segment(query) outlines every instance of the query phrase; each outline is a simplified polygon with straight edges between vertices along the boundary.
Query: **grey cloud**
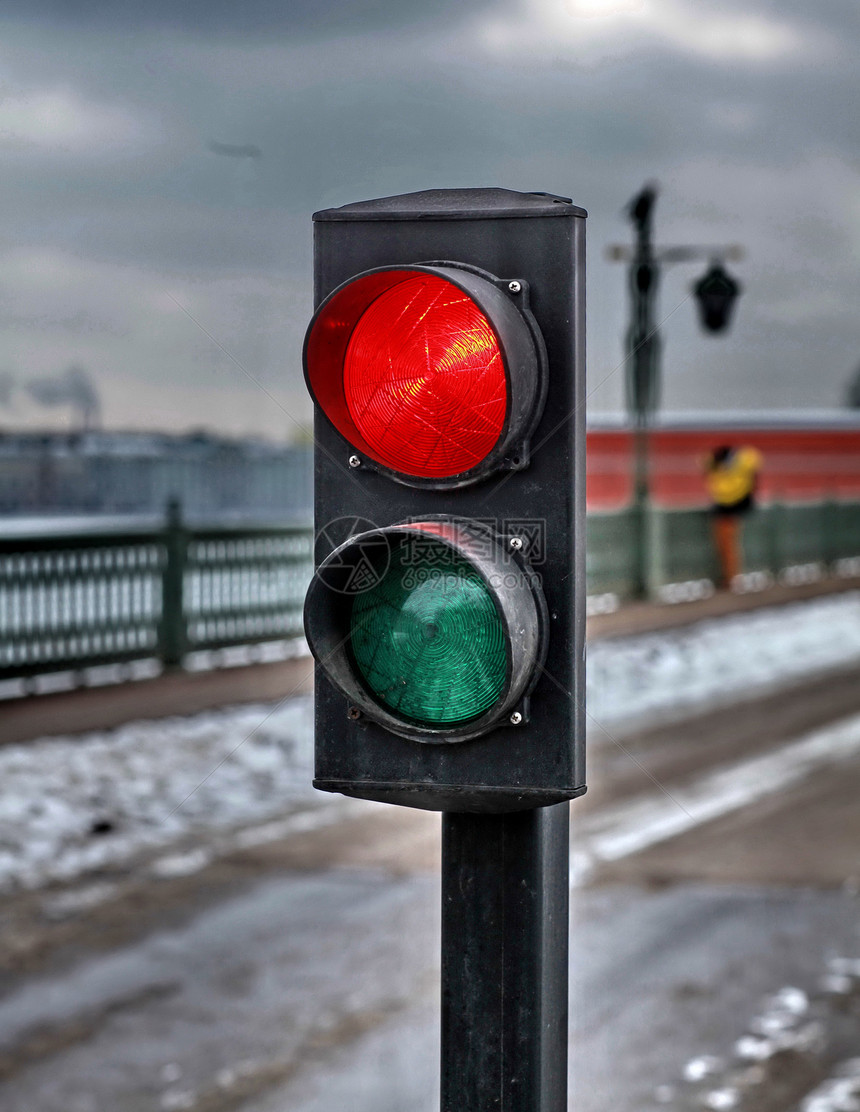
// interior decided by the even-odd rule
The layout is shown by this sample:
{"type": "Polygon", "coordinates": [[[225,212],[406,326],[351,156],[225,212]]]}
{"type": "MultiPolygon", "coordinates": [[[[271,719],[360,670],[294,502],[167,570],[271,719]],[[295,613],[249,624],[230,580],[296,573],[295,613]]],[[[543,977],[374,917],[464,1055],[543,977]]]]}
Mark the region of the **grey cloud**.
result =
{"type": "Polygon", "coordinates": [[[14,375],[8,371],[0,371],[0,406],[5,407],[11,407],[13,400],[13,396],[16,386],[16,380],[14,375]]]}
{"type": "MultiPolygon", "coordinates": [[[[826,0],[814,11],[821,28],[844,33],[845,54],[818,68],[802,59],[773,66],[707,61],[646,40],[630,54],[587,59],[572,45],[551,44],[545,58],[499,59],[445,26],[480,9],[479,5],[279,5],[236,6],[238,28],[207,55],[207,37],[230,17],[225,8],[199,5],[172,17],[161,2],[139,8],[146,32],[136,37],[110,31],[132,16],[130,6],[90,4],[86,26],[64,6],[55,26],[46,21],[54,6],[36,2],[45,19],[37,51],[19,27],[10,29],[33,81],[65,83],[148,111],[161,119],[165,137],[154,149],[99,160],[60,150],[8,161],[0,185],[0,207],[17,215],[6,244],[139,269],[151,285],[161,276],[186,275],[212,290],[206,326],[223,321],[230,294],[218,289],[221,279],[288,279],[308,298],[272,296],[266,307],[247,309],[277,341],[242,339],[242,355],[299,384],[298,357],[310,297],[311,211],[360,199],[436,186],[496,184],[565,193],[590,210],[589,325],[593,385],[609,374],[593,403],[617,407],[625,307],[624,274],[601,257],[606,242],[630,239],[623,206],[648,177],[661,182],[656,231],[664,242],[743,240],[750,256],[737,270],[745,287],[732,336],[718,342],[700,336],[685,295],[704,265],[666,273],[661,303],[666,322],[666,405],[838,405],[844,378],[856,364],[860,342],[846,294],[859,277],[848,228],[838,223],[840,199],[827,179],[826,157],[845,167],[858,164],[857,81],[850,44],[849,5],[826,0]],[[779,323],[808,287],[821,301],[803,322],[779,323]],[[278,35],[291,44],[316,35],[312,49],[277,47],[278,35]],[[272,40],[258,45],[249,34],[273,26],[272,40]]],[[[149,352],[129,352],[128,364],[142,384],[164,379],[203,389],[215,358],[204,338],[190,356],[177,348],[175,366],[149,352]]],[[[736,9],[811,20],[809,3],[755,0],[736,9]]],[[[76,357],[105,375],[112,361],[82,347],[76,357]]],[[[123,348],[108,349],[116,366],[123,348]]],[[[155,309],[147,327],[160,327],[155,309]]]]}
{"type": "Polygon", "coordinates": [[[734,11],[738,15],[748,14],[752,11],[763,14],[769,14],[781,20],[792,20],[802,25],[806,24],[810,27],[828,28],[836,32],[844,30],[851,37],[857,37],[857,8],[855,0],[817,0],[813,3],[808,0],[757,0],[754,6],[739,0],[729,3],[724,0],[718,0],[718,10],[722,12],[734,11]]]}
{"type": "Polygon", "coordinates": [[[205,36],[226,35],[240,39],[253,39],[274,34],[327,38],[352,33],[440,23],[488,7],[487,0],[436,0],[432,3],[417,4],[410,0],[245,0],[241,3],[230,0],[85,0],[72,4],[64,0],[20,0],[4,8],[7,18],[14,16],[27,23],[43,23],[53,27],[71,26],[102,31],[125,31],[151,28],[205,36]]]}
{"type": "Polygon", "coordinates": [[[256,144],[233,144],[210,140],[207,144],[207,149],[211,152],[215,154],[232,158],[247,159],[258,159],[262,158],[262,150],[256,144]]]}

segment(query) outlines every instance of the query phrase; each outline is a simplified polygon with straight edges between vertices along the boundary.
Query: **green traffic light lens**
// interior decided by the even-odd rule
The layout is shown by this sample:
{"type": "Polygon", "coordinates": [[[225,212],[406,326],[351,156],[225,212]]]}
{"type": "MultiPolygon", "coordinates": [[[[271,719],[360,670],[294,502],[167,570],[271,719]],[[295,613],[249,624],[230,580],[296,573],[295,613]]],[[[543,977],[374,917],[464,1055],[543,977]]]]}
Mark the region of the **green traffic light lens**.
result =
{"type": "Polygon", "coordinates": [[[504,691],[508,668],[505,628],[489,588],[473,566],[444,544],[420,537],[420,556],[407,539],[393,551],[390,566],[378,582],[353,600],[350,627],[351,656],[367,690],[375,700],[397,716],[428,727],[458,724],[479,717],[493,707],[504,691]]]}

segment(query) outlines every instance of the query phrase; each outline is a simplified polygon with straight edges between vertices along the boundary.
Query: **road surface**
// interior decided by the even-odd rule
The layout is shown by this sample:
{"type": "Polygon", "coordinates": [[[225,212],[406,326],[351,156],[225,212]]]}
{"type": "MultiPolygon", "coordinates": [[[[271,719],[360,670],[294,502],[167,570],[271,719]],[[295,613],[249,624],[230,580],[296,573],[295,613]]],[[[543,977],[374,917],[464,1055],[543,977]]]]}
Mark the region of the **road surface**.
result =
{"type": "MultiPolygon", "coordinates": [[[[0,915],[0,1107],[6,1112],[228,1112],[428,1112],[437,1107],[439,816],[376,805],[349,803],[306,813],[304,822],[247,830],[212,859],[181,852],[8,898],[0,915]]],[[[832,1092],[835,1074],[860,1046],[860,954],[860,672],[854,667],[799,681],[767,695],[638,732],[593,731],[589,795],[573,804],[571,960],[571,1103],[578,1112],[640,1112],[652,1108],[796,1109],[804,1094],[832,1092]]]]}

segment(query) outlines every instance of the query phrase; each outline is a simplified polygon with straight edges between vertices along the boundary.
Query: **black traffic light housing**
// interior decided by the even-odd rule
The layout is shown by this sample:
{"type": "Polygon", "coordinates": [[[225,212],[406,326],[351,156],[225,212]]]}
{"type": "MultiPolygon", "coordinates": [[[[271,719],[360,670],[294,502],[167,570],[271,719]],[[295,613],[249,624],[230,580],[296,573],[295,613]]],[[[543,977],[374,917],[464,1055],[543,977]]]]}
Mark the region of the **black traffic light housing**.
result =
{"type": "Polygon", "coordinates": [[[330,331],[313,339],[322,312],[368,272],[442,270],[453,285],[466,284],[473,299],[483,299],[505,352],[509,333],[525,353],[530,335],[535,358],[532,390],[511,390],[508,367],[509,397],[523,399],[518,415],[508,411],[500,449],[484,468],[441,482],[405,479],[355,446],[348,421],[327,417],[321,397],[315,396],[315,515],[318,571],[306,602],[306,631],[317,660],[315,687],[315,786],[324,790],[433,810],[485,812],[515,811],[560,802],[584,793],[584,597],[585,510],[584,211],[563,197],[490,189],[430,191],[358,203],[315,213],[315,313],[306,342],[306,375],[313,394],[321,390],[313,367],[349,334],[350,324],[338,339],[340,312],[332,314],[330,331]],[[508,644],[506,679],[493,710],[453,729],[391,719],[392,706],[381,706],[356,687],[349,621],[351,600],[343,585],[369,573],[371,582],[390,540],[430,522],[488,538],[488,563],[478,569],[508,635],[524,640],[515,652],[508,644]]]}
{"type": "Polygon", "coordinates": [[[727,272],[721,262],[714,261],[704,276],[694,285],[693,290],[699,307],[700,323],[705,330],[712,333],[721,333],[729,327],[736,300],[742,289],[741,284],[727,272]]]}

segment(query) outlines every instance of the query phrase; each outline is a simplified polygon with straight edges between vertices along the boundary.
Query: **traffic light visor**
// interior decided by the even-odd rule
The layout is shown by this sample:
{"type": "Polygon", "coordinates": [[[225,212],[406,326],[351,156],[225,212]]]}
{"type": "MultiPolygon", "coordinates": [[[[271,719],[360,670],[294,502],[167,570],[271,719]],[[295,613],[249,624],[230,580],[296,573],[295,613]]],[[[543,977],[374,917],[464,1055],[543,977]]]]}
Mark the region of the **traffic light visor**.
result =
{"type": "Polygon", "coordinates": [[[410,268],[385,268],[360,275],[338,288],[319,308],[309,327],[305,345],[305,370],[311,393],[326,416],[362,458],[404,482],[449,486],[472,480],[504,464],[530,430],[541,395],[539,336],[501,283],[463,268],[430,265],[410,268]]]}
{"type": "Polygon", "coordinates": [[[320,567],[308,594],[304,621],[312,651],[325,672],[353,704],[394,732],[424,740],[461,740],[484,732],[506,715],[527,690],[544,648],[545,622],[542,593],[527,570],[506,553],[496,537],[473,523],[444,520],[404,524],[360,534],[336,549],[320,567]]]}

